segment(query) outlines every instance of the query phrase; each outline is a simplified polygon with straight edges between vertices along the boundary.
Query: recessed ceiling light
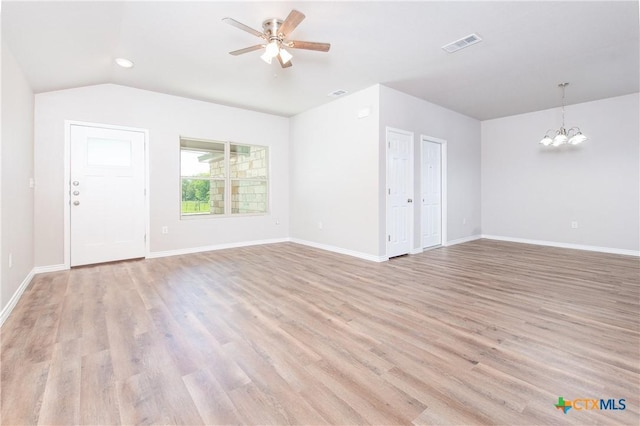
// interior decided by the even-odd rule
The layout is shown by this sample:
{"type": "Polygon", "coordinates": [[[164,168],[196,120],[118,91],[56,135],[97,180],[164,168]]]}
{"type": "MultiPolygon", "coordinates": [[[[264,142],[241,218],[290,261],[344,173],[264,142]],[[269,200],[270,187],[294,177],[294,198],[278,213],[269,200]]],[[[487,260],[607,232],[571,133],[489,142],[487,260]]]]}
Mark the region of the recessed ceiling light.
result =
{"type": "Polygon", "coordinates": [[[134,64],[132,61],[125,58],[116,58],[115,61],[118,66],[125,68],[131,68],[135,65],[134,64]]]}

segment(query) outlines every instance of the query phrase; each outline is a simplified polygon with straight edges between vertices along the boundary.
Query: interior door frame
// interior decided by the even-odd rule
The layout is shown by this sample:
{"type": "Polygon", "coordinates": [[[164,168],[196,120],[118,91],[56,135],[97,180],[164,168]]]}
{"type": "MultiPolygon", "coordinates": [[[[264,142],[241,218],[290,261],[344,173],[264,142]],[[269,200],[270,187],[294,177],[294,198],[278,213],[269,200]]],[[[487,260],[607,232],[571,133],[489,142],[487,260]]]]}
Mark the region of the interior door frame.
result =
{"type": "Polygon", "coordinates": [[[414,174],[415,148],[415,140],[414,133],[409,131],[388,126],[385,127],[385,139],[384,143],[385,157],[385,185],[384,189],[385,203],[385,232],[383,236],[385,245],[385,258],[389,260],[389,248],[387,235],[389,235],[389,208],[390,208],[388,195],[389,181],[389,132],[399,133],[410,137],[412,142],[410,145],[409,157],[409,174],[411,181],[409,187],[411,190],[410,198],[411,196],[413,206],[409,210],[410,216],[408,220],[409,226],[409,250],[407,254],[413,253],[414,240],[415,194],[415,178],[414,174]]]}
{"type": "Polygon", "coordinates": [[[150,217],[149,194],[149,161],[148,138],[148,129],[130,127],[72,120],[65,120],[64,125],[65,136],[64,137],[64,180],[63,184],[64,204],[64,265],[65,269],[70,269],[71,255],[71,234],[70,195],[71,159],[71,127],[74,125],[88,127],[93,127],[113,130],[130,131],[143,133],[144,137],[144,188],[145,198],[144,202],[145,208],[144,216],[145,220],[145,258],[149,257],[150,249],[150,217]]]}
{"type": "MultiPolygon", "coordinates": [[[[441,247],[444,247],[448,245],[447,234],[447,155],[447,140],[425,135],[421,135],[420,140],[420,157],[421,183],[424,172],[422,161],[422,156],[425,142],[438,143],[441,149],[440,156],[441,170],[440,168],[441,178],[441,222],[441,247]]],[[[421,249],[424,249],[423,233],[421,228],[420,233],[420,239],[421,249]]],[[[422,216],[424,213],[422,210],[422,202],[421,200],[420,205],[421,224],[422,222],[422,216]]],[[[428,247],[427,250],[438,247],[440,246],[428,247]]],[[[422,188],[420,188],[420,195],[422,198],[422,188]]]]}

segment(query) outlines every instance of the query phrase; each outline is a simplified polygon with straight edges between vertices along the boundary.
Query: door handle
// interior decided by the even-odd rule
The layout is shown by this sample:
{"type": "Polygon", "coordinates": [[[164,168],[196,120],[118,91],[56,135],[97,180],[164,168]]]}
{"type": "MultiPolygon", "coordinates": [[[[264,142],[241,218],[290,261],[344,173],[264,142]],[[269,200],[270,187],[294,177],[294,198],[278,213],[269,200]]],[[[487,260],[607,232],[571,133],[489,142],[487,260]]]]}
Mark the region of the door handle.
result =
{"type": "Polygon", "coordinates": [[[79,194],[79,190],[78,192],[77,190],[73,192],[73,195],[78,196],[79,194]]]}
{"type": "Polygon", "coordinates": [[[412,203],[413,201],[410,197],[407,201],[408,203],[412,203]]]}
{"type": "Polygon", "coordinates": [[[76,201],[73,202],[73,205],[77,206],[81,203],[80,202],[76,200],[76,201]]]}
{"type": "Polygon", "coordinates": [[[74,186],[79,186],[79,181],[73,181],[72,184],[74,186]]]}

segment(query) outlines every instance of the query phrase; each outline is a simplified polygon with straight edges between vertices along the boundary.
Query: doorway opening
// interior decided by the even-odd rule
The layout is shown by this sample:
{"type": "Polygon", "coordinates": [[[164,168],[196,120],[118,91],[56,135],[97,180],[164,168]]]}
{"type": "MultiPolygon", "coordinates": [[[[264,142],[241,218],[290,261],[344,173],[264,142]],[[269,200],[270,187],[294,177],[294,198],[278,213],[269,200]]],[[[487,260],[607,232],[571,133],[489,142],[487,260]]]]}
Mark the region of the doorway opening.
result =
{"type": "Polygon", "coordinates": [[[447,194],[447,144],[445,140],[428,136],[421,135],[421,160],[420,164],[421,170],[421,202],[420,206],[421,216],[421,246],[424,250],[446,245],[446,227],[447,210],[446,206],[447,194]]]}

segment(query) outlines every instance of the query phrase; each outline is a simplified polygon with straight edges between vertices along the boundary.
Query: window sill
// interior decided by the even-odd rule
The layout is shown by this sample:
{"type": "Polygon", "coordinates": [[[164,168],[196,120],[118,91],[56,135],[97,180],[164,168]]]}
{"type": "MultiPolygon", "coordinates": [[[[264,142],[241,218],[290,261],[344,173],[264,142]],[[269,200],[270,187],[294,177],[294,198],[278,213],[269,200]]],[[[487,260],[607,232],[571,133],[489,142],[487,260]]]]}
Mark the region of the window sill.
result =
{"type": "Polygon", "coordinates": [[[198,214],[180,215],[180,220],[187,220],[187,221],[191,220],[212,219],[238,218],[248,217],[267,216],[271,214],[268,212],[265,213],[255,213],[233,214],[220,214],[216,215],[208,214],[198,214]]]}

